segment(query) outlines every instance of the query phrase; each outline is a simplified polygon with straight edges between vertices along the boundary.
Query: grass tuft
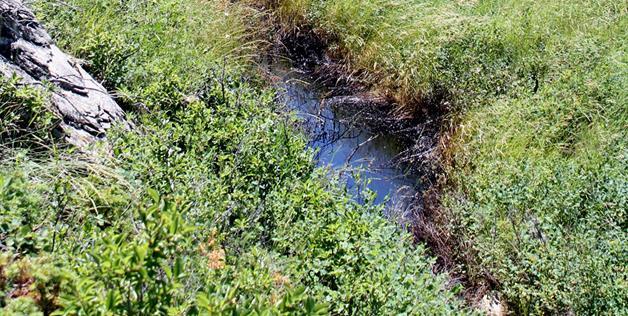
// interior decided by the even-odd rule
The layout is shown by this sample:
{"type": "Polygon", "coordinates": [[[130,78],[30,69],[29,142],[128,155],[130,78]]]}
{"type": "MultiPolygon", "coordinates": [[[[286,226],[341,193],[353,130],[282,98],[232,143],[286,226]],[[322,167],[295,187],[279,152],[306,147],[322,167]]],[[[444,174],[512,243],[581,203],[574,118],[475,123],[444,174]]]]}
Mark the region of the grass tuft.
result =
{"type": "Polygon", "coordinates": [[[446,227],[425,227],[432,233],[444,229],[459,242],[450,249],[465,251],[454,255],[463,266],[461,270],[472,280],[490,279],[514,312],[522,314],[570,313],[581,314],[618,314],[625,310],[627,294],[626,273],[622,263],[626,261],[626,193],[628,173],[626,169],[627,83],[626,51],[627,3],[612,1],[426,1],[392,0],[360,1],[338,0],[308,2],[284,0],[276,14],[299,14],[307,23],[332,35],[337,41],[330,49],[353,69],[371,73],[373,88],[397,99],[401,111],[420,116],[423,109],[438,109],[447,113],[455,128],[443,131],[444,155],[447,183],[441,201],[448,219],[440,220],[446,227]]]}

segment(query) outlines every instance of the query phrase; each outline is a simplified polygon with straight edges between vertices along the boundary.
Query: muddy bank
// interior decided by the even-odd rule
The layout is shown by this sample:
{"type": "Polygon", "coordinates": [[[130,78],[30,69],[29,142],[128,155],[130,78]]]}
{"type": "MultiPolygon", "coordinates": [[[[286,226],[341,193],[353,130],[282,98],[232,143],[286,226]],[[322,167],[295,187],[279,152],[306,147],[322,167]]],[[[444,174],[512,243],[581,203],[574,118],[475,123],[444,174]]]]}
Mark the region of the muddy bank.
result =
{"type": "MultiPolygon", "coordinates": [[[[342,172],[360,171],[371,183],[368,187],[378,194],[376,203],[383,203],[388,194],[387,213],[403,213],[403,225],[414,231],[425,208],[424,194],[433,188],[440,170],[438,162],[438,143],[442,118],[440,113],[426,113],[414,116],[400,115],[397,104],[388,96],[374,93],[375,89],[368,84],[368,74],[352,72],[337,59],[327,53],[327,42],[311,29],[301,29],[293,32],[286,32],[276,39],[269,58],[268,76],[286,92],[285,102],[303,118],[310,140],[310,147],[318,151],[319,165],[328,165],[342,172]]],[[[346,181],[349,186],[357,184],[350,175],[346,181]]]]}
{"type": "Polygon", "coordinates": [[[315,160],[318,166],[329,169],[338,176],[353,199],[361,203],[366,202],[365,189],[370,189],[375,195],[373,202],[384,207],[384,214],[399,223],[405,225],[411,222],[413,217],[412,211],[423,185],[419,177],[406,165],[399,162],[399,157],[403,156],[407,144],[395,134],[387,133],[378,125],[371,128],[370,115],[380,107],[373,100],[365,101],[358,96],[328,97],[330,92],[323,86],[316,83],[315,79],[297,68],[286,59],[272,62],[269,68],[274,84],[280,92],[280,102],[286,106],[285,110],[297,116],[299,120],[298,127],[308,139],[308,147],[316,153],[315,160]],[[359,106],[352,106],[355,102],[359,102],[359,106]]]}
{"type": "MultiPolygon", "coordinates": [[[[305,27],[296,30],[279,32],[280,36],[274,39],[270,59],[274,61],[289,60],[295,71],[310,84],[316,85],[325,92],[321,105],[333,109],[335,117],[350,118],[351,125],[365,131],[370,135],[386,135],[379,140],[384,143],[394,141],[396,149],[387,164],[410,183],[411,190],[401,190],[403,202],[400,206],[393,203],[387,207],[402,208],[404,226],[414,234],[417,243],[424,243],[436,259],[435,272],[447,272],[451,277],[451,285],[463,284],[465,288],[463,295],[469,303],[476,304],[487,292],[499,286],[490,276],[471,282],[463,269],[471,257],[469,245],[450,230],[453,218],[440,203],[441,193],[446,184],[441,163],[447,147],[447,137],[453,124],[447,117],[447,93],[442,93],[413,106],[416,110],[410,115],[397,111],[400,107],[391,97],[375,93],[378,88],[368,83],[376,81],[367,74],[351,70],[342,63],[340,56],[331,56],[328,52],[328,43],[333,40],[305,27]]],[[[367,137],[366,142],[373,141],[367,137]]]]}
{"type": "MultiPolygon", "coordinates": [[[[325,103],[347,113],[360,112],[355,118],[360,125],[376,133],[390,134],[404,143],[404,154],[399,157],[399,161],[414,169],[416,175],[434,180],[439,171],[437,153],[441,129],[445,120],[445,113],[441,111],[442,107],[418,105],[414,106],[423,109],[412,114],[399,112],[400,106],[389,96],[378,93],[376,87],[369,83],[373,80],[369,74],[348,68],[338,56],[331,56],[328,52],[328,45],[334,39],[322,39],[314,30],[303,27],[296,31],[284,32],[276,39],[271,52],[275,60],[285,58],[289,59],[296,68],[303,73],[314,83],[326,89],[325,103]]],[[[444,94],[436,100],[425,100],[425,102],[446,103],[444,94]]]]}

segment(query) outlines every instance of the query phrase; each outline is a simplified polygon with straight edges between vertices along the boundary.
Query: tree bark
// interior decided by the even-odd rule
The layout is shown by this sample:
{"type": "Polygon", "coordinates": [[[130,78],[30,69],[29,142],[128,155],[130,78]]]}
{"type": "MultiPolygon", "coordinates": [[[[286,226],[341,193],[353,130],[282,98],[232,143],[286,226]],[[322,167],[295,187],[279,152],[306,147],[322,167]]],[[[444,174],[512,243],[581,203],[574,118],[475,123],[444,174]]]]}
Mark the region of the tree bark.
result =
{"type": "Polygon", "coordinates": [[[0,73],[6,77],[18,76],[23,84],[37,86],[43,88],[47,84],[53,86],[51,98],[53,109],[62,120],[60,124],[64,139],[71,144],[82,147],[98,139],[104,138],[106,130],[116,122],[120,122],[126,125],[123,111],[102,85],[95,80],[78,64],[69,56],[62,52],[55,44],[44,28],[35,18],[34,14],[19,0],[0,0],[0,73]]]}

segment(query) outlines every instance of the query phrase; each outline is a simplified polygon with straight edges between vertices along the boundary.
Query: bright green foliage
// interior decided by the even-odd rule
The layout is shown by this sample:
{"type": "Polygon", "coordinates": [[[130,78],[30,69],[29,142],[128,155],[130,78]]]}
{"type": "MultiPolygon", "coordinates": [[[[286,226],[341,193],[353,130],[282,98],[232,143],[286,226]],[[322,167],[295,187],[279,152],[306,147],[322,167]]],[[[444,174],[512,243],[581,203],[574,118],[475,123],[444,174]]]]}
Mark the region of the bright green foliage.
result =
{"type": "Polygon", "coordinates": [[[3,237],[3,246],[7,250],[23,253],[29,253],[38,251],[37,247],[41,245],[38,239],[42,238],[46,235],[37,232],[35,228],[39,223],[42,202],[37,196],[29,195],[26,191],[27,185],[21,177],[6,176],[0,178],[0,211],[0,233],[3,237]]]}
{"type": "Polygon", "coordinates": [[[102,80],[107,88],[117,90],[128,105],[138,108],[159,109],[168,109],[179,105],[182,99],[199,90],[205,76],[216,70],[214,65],[228,63],[230,67],[249,68],[250,56],[258,46],[253,33],[246,27],[245,20],[253,18],[251,11],[222,1],[184,0],[137,1],[83,0],[68,1],[64,4],[54,1],[36,1],[36,6],[47,23],[48,31],[75,57],[86,60],[85,68],[92,74],[102,80]]]}
{"type": "Polygon", "coordinates": [[[0,263],[0,280],[16,280],[8,269],[16,262],[30,262],[33,271],[54,265],[47,278],[3,283],[0,307],[4,313],[53,312],[60,315],[170,315],[393,314],[459,314],[459,304],[453,293],[445,288],[444,277],[431,274],[431,260],[425,257],[421,247],[413,247],[407,236],[381,218],[378,208],[353,202],[324,171],[315,168],[302,136],[293,130],[295,120],[288,114],[279,114],[274,92],[258,90],[255,82],[242,76],[249,50],[240,31],[245,31],[244,17],[250,16],[241,6],[224,1],[104,1],[95,0],[43,1],[38,2],[39,13],[64,48],[85,59],[89,69],[130,105],[144,105],[134,114],[136,124],[132,130],[110,130],[107,142],[84,154],[50,153],[50,157],[35,160],[22,153],[12,153],[0,167],[0,245],[14,256],[0,263]],[[24,282],[29,285],[19,293],[14,289],[24,282]]]}
{"type": "MultiPolygon", "coordinates": [[[[227,98],[221,102],[223,85],[214,83],[201,99],[214,101],[208,105],[202,101],[193,102],[183,110],[143,122],[143,131],[121,134],[116,146],[118,155],[137,178],[173,196],[191,202],[187,220],[198,224],[197,234],[199,241],[217,232],[226,253],[226,265],[239,267],[251,247],[263,249],[276,259],[272,271],[273,283],[302,287],[320,302],[329,304],[332,310],[339,314],[411,311],[437,314],[451,312],[456,303],[451,293],[443,290],[441,277],[430,274],[430,263],[423,257],[422,249],[412,250],[411,241],[403,239],[397,230],[378,216],[378,210],[366,208],[348,199],[321,174],[313,169],[309,153],[304,151],[304,141],[288,129],[291,119],[273,114],[271,104],[260,103],[271,99],[233,81],[238,87],[226,84],[227,98]]],[[[254,290],[244,283],[240,291],[244,293],[254,290]]],[[[271,301],[275,300],[272,295],[263,299],[271,301]]]]}
{"type": "Polygon", "coordinates": [[[9,306],[7,306],[3,312],[9,315],[24,316],[42,316],[44,315],[38,308],[33,300],[25,297],[21,297],[11,301],[9,306]]]}
{"type": "Polygon", "coordinates": [[[398,232],[383,219],[372,213],[363,213],[358,206],[348,201],[341,204],[334,201],[333,188],[320,186],[318,177],[304,182],[290,185],[275,193],[270,199],[276,225],[274,239],[277,251],[288,254],[300,262],[303,270],[297,272],[300,279],[314,289],[322,293],[327,300],[335,303],[335,312],[342,314],[396,314],[401,311],[427,315],[449,313],[454,311],[444,309],[443,300],[453,300],[451,294],[438,289],[438,283],[445,280],[428,272],[430,263],[421,258],[422,248],[413,249],[411,240],[398,238],[398,232]]]}
{"type": "Polygon", "coordinates": [[[406,111],[414,111],[415,100],[433,107],[447,106],[457,127],[449,133],[451,140],[446,150],[448,183],[453,185],[443,198],[445,206],[452,211],[453,234],[470,246],[469,254],[457,254],[467,261],[466,274],[473,279],[489,275],[500,283],[499,289],[513,311],[523,314],[565,313],[586,314],[623,314],[628,307],[626,228],[628,177],[626,154],[628,113],[626,52],[628,19],[626,3],[621,1],[493,1],[384,0],[370,1],[339,0],[319,1],[285,0],[278,3],[280,14],[301,14],[310,23],[330,33],[337,40],[335,48],[353,68],[368,70],[382,84],[376,87],[398,98],[406,111]],[[442,97],[448,102],[429,103],[442,97]]]}
{"type": "Polygon", "coordinates": [[[0,151],[5,147],[14,147],[30,145],[43,145],[51,140],[50,133],[54,126],[55,118],[53,114],[48,110],[45,95],[46,90],[20,85],[17,77],[10,78],[0,77],[0,151]]]}
{"type": "Polygon", "coordinates": [[[190,239],[186,236],[190,231],[173,203],[159,200],[156,192],[151,192],[155,202],[146,209],[140,208],[137,214],[130,214],[134,222],[133,226],[120,229],[108,229],[99,234],[90,248],[86,259],[77,270],[80,278],[61,302],[65,313],[81,313],[92,314],[107,313],[134,315],[145,314],[165,314],[171,306],[177,305],[177,296],[181,295],[181,287],[180,280],[184,270],[184,258],[190,239]]]}

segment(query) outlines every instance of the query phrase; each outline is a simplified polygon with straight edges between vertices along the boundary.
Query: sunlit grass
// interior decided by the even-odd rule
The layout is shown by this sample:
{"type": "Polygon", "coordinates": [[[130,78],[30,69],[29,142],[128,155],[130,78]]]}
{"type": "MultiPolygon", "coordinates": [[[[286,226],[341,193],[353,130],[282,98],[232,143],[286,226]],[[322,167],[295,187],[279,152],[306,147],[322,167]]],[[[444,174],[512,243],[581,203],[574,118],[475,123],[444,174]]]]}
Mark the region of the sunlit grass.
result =
{"type": "MultiPolygon", "coordinates": [[[[90,61],[85,66],[109,88],[120,94],[127,103],[134,104],[141,98],[150,103],[141,105],[150,108],[157,104],[167,107],[168,101],[159,98],[171,91],[178,91],[181,98],[194,92],[216,68],[224,66],[237,70],[250,69],[263,44],[253,25],[256,20],[256,11],[247,7],[220,0],[205,1],[201,0],[185,1],[174,0],[150,2],[138,1],[121,2],[113,1],[74,0],[62,5],[55,1],[37,1],[38,14],[46,20],[46,25],[50,33],[59,40],[59,44],[75,56],[90,61]],[[169,82],[164,86],[163,81],[169,82]]],[[[176,104],[180,99],[175,99],[169,103],[176,104]]]]}
{"type": "MultiPolygon", "coordinates": [[[[333,47],[351,68],[365,70],[373,75],[373,88],[395,98],[404,112],[419,113],[417,107],[444,108],[455,128],[443,131],[449,147],[444,150],[449,187],[442,199],[460,225],[453,228],[470,248],[467,254],[455,254],[460,258],[472,258],[464,272],[473,280],[489,276],[501,282],[497,289],[518,313],[612,313],[620,311],[625,301],[626,275],[621,262],[626,260],[625,210],[627,181],[626,158],[628,111],[626,51],[628,19],[627,3],[614,1],[438,1],[383,0],[371,1],[331,0],[326,2],[310,1],[304,17],[313,25],[330,33],[338,40],[333,47]],[[447,103],[431,103],[438,94],[446,96],[447,103]]],[[[302,12],[303,3],[284,0],[281,6],[300,8],[281,12],[302,12]]]]}

